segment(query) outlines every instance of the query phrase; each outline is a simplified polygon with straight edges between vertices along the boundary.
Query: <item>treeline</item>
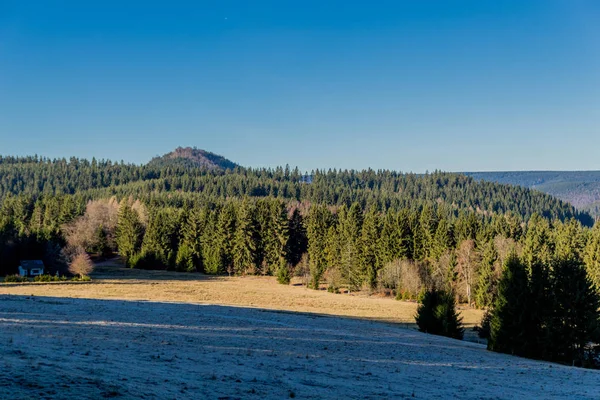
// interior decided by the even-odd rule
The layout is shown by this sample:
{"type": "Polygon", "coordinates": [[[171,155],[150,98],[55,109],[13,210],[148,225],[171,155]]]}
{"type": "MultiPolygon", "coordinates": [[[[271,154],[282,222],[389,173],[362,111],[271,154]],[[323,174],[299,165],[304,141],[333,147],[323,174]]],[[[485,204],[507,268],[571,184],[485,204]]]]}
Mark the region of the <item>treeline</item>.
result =
{"type": "Polygon", "coordinates": [[[468,210],[486,214],[511,212],[526,222],[535,213],[551,220],[575,218],[588,227],[594,223],[589,214],[580,212],[568,204],[548,195],[519,187],[478,181],[462,175],[438,172],[420,175],[381,170],[348,171],[344,170],[313,171],[308,175],[302,174],[297,168],[253,169],[238,167],[226,170],[188,167],[179,163],[166,162],[138,165],[72,158],[51,160],[37,157],[0,157],[0,200],[10,194],[27,196],[75,194],[97,199],[114,196],[123,197],[148,198],[157,194],[178,192],[193,195],[199,194],[206,200],[221,200],[233,197],[274,197],[288,201],[306,202],[348,207],[357,202],[365,209],[375,207],[384,211],[402,209],[425,204],[444,203],[458,210],[468,210]]]}
{"type": "Polygon", "coordinates": [[[165,194],[148,203],[130,198],[87,201],[84,197],[68,196],[43,196],[35,200],[22,196],[11,196],[2,201],[0,222],[0,266],[2,274],[15,273],[19,258],[43,258],[50,261],[62,247],[83,248],[86,252],[106,255],[119,252],[131,267],[196,271],[212,274],[260,274],[277,275],[283,283],[294,275],[301,276],[314,288],[324,285],[332,291],[365,289],[386,291],[400,298],[417,298],[427,289],[436,288],[453,291],[460,300],[479,307],[490,307],[495,297],[504,262],[513,251],[528,260],[541,259],[548,263],[567,257],[583,263],[591,280],[600,288],[600,226],[590,230],[575,220],[551,222],[535,214],[525,225],[516,215],[485,214],[461,211],[442,203],[387,211],[374,207],[365,209],[359,203],[337,206],[283,201],[274,197],[199,201],[184,201],[174,194],[176,206],[165,194]]]}

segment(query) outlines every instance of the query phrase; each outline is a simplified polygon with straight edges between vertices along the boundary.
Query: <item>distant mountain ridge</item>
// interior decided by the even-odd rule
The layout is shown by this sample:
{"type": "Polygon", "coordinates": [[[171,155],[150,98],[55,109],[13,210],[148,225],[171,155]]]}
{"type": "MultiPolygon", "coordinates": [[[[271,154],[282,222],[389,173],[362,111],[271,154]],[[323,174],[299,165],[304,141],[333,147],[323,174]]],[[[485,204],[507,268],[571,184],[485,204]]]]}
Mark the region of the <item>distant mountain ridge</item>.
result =
{"type": "Polygon", "coordinates": [[[162,156],[156,157],[151,160],[148,165],[153,167],[180,166],[192,168],[223,169],[233,169],[237,167],[237,164],[217,154],[193,147],[179,147],[173,151],[162,156]]]}
{"type": "Polygon", "coordinates": [[[554,196],[562,200],[569,202],[580,210],[589,212],[596,217],[600,216],[600,171],[499,171],[497,172],[466,172],[465,175],[470,176],[477,180],[482,180],[492,182],[515,185],[537,190],[554,196]]]}

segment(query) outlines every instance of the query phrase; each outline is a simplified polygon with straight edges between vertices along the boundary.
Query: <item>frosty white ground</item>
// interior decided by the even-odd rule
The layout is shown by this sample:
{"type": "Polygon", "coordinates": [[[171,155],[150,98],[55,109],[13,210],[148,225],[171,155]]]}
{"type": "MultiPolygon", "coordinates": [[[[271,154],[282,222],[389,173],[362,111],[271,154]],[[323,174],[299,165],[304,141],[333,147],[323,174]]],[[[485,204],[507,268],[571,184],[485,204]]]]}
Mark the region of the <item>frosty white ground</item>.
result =
{"type": "Polygon", "coordinates": [[[600,397],[600,373],[491,353],[481,345],[432,336],[388,324],[358,320],[210,305],[205,305],[11,296],[0,296],[0,399],[59,398],[100,398],[104,397],[160,399],[233,398],[342,398],[458,398],[465,399],[564,398],[591,399],[600,397]]]}

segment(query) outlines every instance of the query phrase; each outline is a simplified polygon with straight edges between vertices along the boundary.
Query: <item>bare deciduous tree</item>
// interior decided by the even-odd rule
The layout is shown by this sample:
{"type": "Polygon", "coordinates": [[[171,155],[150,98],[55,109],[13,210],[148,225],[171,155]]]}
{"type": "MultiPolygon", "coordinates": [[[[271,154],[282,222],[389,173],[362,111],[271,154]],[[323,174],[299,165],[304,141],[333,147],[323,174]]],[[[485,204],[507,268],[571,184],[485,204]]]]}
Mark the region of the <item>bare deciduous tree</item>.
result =
{"type": "Polygon", "coordinates": [[[475,281],[476,268],[479,263],[479,255],[475,249],[475,244],[473,240],[463,240],[460,244],[457,250],[457,258],[459,278],[464,288],[464,295],[466,298],[469,305],[471,304],[472,297],[471,293],[473,285],[475,281]]]}
{"type": "Polygon", "coordinates": [[[88,202],[84,215],[63,227],[68,247],[77,248],[81,247],[90,252],[105,252],[115,249],[115,234],[119,205],[115,197],[107,200],[96,200],[88,202]]]}
{"type": "Polygon", "coordinates": [[[94,266],[88,254],[81,249],[74,255],[69,267],[69,272],[73,274],[73,275],[77,275],[81,278],[88,276],[93,272],[94,266]]]}

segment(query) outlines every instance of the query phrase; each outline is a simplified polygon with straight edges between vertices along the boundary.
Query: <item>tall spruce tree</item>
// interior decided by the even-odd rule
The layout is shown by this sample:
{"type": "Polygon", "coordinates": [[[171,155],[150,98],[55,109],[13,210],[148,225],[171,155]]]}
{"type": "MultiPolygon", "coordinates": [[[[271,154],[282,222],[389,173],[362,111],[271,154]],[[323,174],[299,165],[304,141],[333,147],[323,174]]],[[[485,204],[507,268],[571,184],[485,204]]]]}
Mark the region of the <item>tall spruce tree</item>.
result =
{"type": "Polygon", "coordinates": [[[513,254],[507,258],[501,278],[498,285],[498,292],[493,309],[490,322],[490,337],[488,341],[488,349],[493,351],[517,355],[525,355],[527,351],[528,340],[525,329],[526,323],[529,291],[528,284],[528,277],[526,267],[516,255],[513,254]]]}
{"type": "Polygon", "coordinates": [[[313,205],[310,209],[308,217],[307,229],[308,245],[309,264],[311,275],[311,285],[313,289],[318,289],[327,265],[325,250],[326,237],[328,230],[331,217],[330,211],[323,205],[313,205]]]}
{"type": "Polygon", "coordinates": [[[586,354],[586,346],[591,342],[597,342],[600,338],[600,298],[587,274],[584,266],[576,260],[563,259],[557,262],[554,267],[554,277],[553,281],[555,305],[552,323],[553,336],[552,349],[554,353],[555,360],[576,365],[583,365],[589,358],[586,354]]]}
{"type": "Polygon", "coordinates": [[[202,237],[206,222],[206,209],[193,208],[187,211],[182,215],[181,238],[177,256],[177,266],[178,270],[186,271],[190,272],[195,271],[203,271],[203,260],[202,237]]]}
{"type": "Polygon", "coordinates": [[[360,289],[365,274],[361,267],[360,259],[361,255],[360,237],[362,229],[363,215],[361,206],[357,203],[353,203],[347,212],[340,212],[340,218],[341,250],[341,259],[342,275],[352,290],[360,289]]]}
{"type": "Polygon", "coordinates": [[[293,266],[296,266],[301,261],[303,253],[306,253],[308,244],[305,224],[299,209],[297,207],[293,209],[288,225],[289,237],[286,253],[287,255],[287,262],[293,266]]]}
{"type": "Polygon", "coordinates": [[[590,232],[588,238],[584,251],[584,261],[588,275],[598,293],[600,293],[600,221],[598,221],[590,232]]]}
{"type": "Polygon", "coordinates": [[[372,207],[365,216],[361,234],[360,245],[361,245],[360,260],[362,264],[361,269],[364,274],[364,280],[370,288],[375,288],[377,284],[377,274],[382,264],[381,257],[378,256],[379,241],[381,229],[379,215],[376,209],[372,207]]]}
{"type": "Polygon", "coordinates": [[[488,241],[484,246],[481,261],[478,272],[477,282],[475,286],[474,295],[475,304],[479,307],[487,308],[491,306],[495,296],[497,287],[495,264],[498,258],[498,254],[495,248],[493,241],[488,241]]]}
{"type": "Polygon", "coordinates": [[[123,199],[120,204],[116,233],[116,243],[120,254],[124,259],[127,265],[131,266],[130,261],[133,256],[140,251],[143,235],[143,228],[138,215],[131,207],[126,199],[123,199]]]}
{"type": "Polygon", "coordinates": [[[237,212],[237,223],[234,237],[233,252],[233,263],[236,274],[246,274],[255,270],[255,255],[256,249],[255,236],[255,223],[253,219],[253,209],[248,200],[244,200],[238,207],[237,212]]]}
{"type": "Polygon", "coordinates": [[[232,201],[228,201],[220,211],[217,221],[215,244],[217,248],[220,262],[216,273],[222,273],[226,272],[230,273],[234,273],[233,262],[233,248],[236,229],[236,212],[235,203],[232,201]]]}

